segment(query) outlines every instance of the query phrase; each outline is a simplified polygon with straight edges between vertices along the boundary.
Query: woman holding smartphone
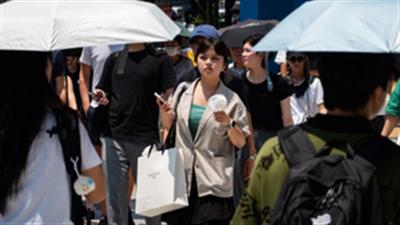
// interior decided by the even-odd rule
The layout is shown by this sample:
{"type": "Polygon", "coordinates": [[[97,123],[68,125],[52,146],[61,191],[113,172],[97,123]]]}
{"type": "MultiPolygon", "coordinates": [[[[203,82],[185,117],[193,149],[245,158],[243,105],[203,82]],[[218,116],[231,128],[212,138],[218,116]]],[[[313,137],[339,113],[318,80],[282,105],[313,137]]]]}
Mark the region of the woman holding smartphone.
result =
{"type": "Polygon", "coordinates": [[[171,225],[207,224],[211,225],[222,224],[228,225],[234,211],[233,202],[233,169],[235,148],[241,148],[245,143],[245,137],[249,134],[247,121],[248,121],[246,108],[238,96],[220,81],[220,76],[227,64],[227,55],[228,51],[223,42],[216,40],[206,40],[200,44],[195,58],[198,65],[198,69],[201,76],[189,85],[185,82],[179,85],[172,99],[172,104],[158,102],[164,127],[169,129],[176,120],[176,145],[185,164],[185,172],[189,197],[189,206],[185,208],[163,215],[163,219],[171,225]],[[209,98],[217,94],[223,95],[227,100],[227,105],[225,109],[220,111],[213,111],[208,105],[209,98]],[[184,86],[189,86],[183,93],[178,100],[179,94],[184,86]]]}

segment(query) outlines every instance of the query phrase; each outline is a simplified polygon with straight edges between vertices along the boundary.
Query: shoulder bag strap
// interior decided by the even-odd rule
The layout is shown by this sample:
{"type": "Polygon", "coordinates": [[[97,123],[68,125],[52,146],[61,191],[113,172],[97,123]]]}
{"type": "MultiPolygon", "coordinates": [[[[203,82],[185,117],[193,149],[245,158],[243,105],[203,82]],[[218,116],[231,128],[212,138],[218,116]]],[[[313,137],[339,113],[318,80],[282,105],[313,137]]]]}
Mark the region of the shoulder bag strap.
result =
{"type": "Polygon", "coordinates": [[[289,165],[291,167],[295,166],[306,160],[314,158],[316,151],[314,146],[305,131],[299,126],[294,126],[286,128],[279,131],[278,134],[279,143],[289,165]]]}

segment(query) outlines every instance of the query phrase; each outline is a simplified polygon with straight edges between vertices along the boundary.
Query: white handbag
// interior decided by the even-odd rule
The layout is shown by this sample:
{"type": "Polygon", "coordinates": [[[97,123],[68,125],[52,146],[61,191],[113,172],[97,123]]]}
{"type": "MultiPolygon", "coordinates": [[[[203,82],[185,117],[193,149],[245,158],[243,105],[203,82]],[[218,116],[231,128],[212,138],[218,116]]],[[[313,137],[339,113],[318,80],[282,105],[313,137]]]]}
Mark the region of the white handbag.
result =
{"type": "Polygon", "coordinates": [[[183,207],[188,206],[188,201],[183,160],[179,153],[178,149],[174,148],[158,151],[154,144],[150,146],[146,147],[141,157],[138,158],[138,171],[136,197],[136,213],[144,216],[151,217],[175,210],[183,207]]]}

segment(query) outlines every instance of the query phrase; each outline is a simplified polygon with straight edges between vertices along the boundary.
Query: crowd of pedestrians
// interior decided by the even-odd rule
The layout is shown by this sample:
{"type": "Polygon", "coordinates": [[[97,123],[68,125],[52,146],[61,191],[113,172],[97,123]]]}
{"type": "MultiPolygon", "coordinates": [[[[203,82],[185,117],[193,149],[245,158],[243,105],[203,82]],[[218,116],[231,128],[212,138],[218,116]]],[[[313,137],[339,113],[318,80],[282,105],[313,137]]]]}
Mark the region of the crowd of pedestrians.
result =
{"type": "MultiPolygon", "coordinates": [[[[377,209],[387,224],[400,224],[400,148],[387,138],[399,120],[400,84],[396,86],[386,109],[387,115],[379,130],[373,130],[370,122],[385,105],[390,85],[400,73],[390,54],[355,54],[335,53],[318,55],[301,52],[279,52],[275,61],[282,67],[278,74],[269,70],[270,54],[251,50],[263,37],[259,34],[252,34],[244,39],[242,47],[228,49],[212,25],[204,24],[196,27],[189,38],[178,35],[174,40],[161,44],[137,43],[124,45],[100,46],[50,53],[0,51],[3,73],[0,77],[0,83],[4,84],[0,91],[0,224],[83,224],[84,208],[93,208],[93,204],[99,204],[101,213],[100,224],[133,224],[130,199],[135,186],[138,170],[137,160],[146,146],[164,142],[171,127],[175,127],[175,143],[183,160],[189,203],[187,207],[152,218],[146,218],[146,224],[156,225],[165,222],[171,225],[286,224],[303,219],[301,214],[286,216],[292,209],[286,205],[288,180],[293,179],[292,168],[313,157],[299,151],[297,157],[288,146],[296,145],[299,140],[307,146],[328,155],[334,147],[337,154],[353,157],[353,152],[375,167],[379,193],[376,201],[383,204],[377,208],[361,211],[367,224],[380,219],[377,209]],[[209,99],[217,95],[223,95],[227,104],[223,110],[212,110],[209,99]],[[85,192],[86,206],[75,196],[75,192],[85,192]],[[285,136],[290,141],[294,133],[302,136],[286,146],[285,136]],[[67,151],[77,146],[80,150],[74,155],[67,151]],[[75,182],[84,177],[88,181],[80,186],[75,182]],[[96,188],[90,193],[85,190],[94,184],[96,188]],[[162,99],[157,99],[153,93],[159,93],[162,99]],[[310,65],[317,59],[317,65],[310,65]]],[[[170,1],[159,1],[159,5],[167,14],[171,8],[170,1]]],[[[331,214],[330,208],[318,203],[325,216],[331,214]]],[[[337,188],[334,183],[334,192],[348,187],[346,183],[337,188]]],[[[319,217],[315,217],[312,224],[318,224],[319,217]]],[[[331,166],[338,160],[329,158],[331,166]]],[[[158,187],[153,191],[162,191],[162,187],[158,187]]],[[[307,207],[299,203],[296,207],[307,207]]],[[[357,213],[352,219],[360,217],[357,213]]]]}

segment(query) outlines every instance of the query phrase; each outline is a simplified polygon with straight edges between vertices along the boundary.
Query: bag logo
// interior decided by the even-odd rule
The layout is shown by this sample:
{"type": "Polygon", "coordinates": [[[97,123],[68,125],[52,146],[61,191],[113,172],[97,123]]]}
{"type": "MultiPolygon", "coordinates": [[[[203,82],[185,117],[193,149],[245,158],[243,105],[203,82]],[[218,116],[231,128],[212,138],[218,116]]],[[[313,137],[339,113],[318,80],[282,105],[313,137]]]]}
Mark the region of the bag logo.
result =
{"type": "Polygon", "coordinates": [[[331,224],[331,216],[329,214],[326,214],[322,215],[316,217],[318,218],[311,218],[312,224],[313,225],[327,225],[331,224]]]}
{"type": "Polygon", "coordinates": [[[157,178],[160,174],[159,170],[158,172],[150,173],[149,172],[148,177],[153,178],[151,179],[156,179],[156,176],[157,178]]]}

